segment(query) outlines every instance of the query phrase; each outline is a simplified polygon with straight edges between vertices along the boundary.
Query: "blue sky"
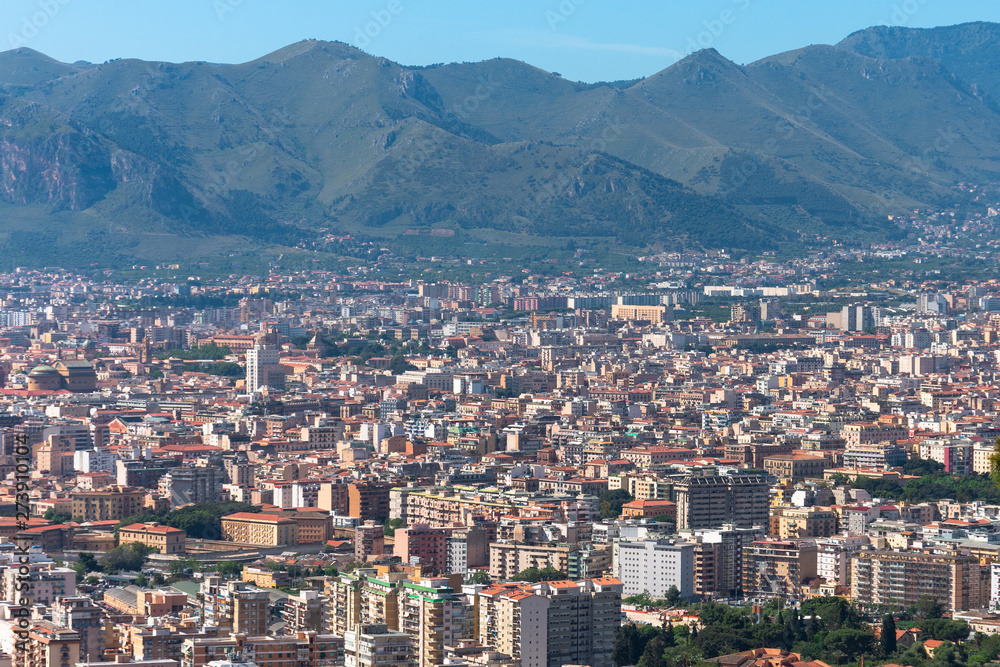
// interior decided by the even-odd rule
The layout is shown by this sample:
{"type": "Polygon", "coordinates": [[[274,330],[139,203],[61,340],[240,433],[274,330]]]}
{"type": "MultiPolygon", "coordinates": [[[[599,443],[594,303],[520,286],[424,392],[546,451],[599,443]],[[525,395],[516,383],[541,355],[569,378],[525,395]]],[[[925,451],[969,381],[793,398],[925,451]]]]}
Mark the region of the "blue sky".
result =
{"type": "Polygon", "coordinates": [[[100,62],[117,57],[139,57],[147,60],[245,62],[303,38],[341,40],[404,64],[483,60],[499,56],[516,58],[571,79],[589,81],[637,78],[661,70],[698,47],[713,47],[737,63],[746,63],[771,54],[816,43],[834,43],[855,30],[874,25],[928,27],[972,21],[1000,21],[1000,1],[983,0],[533,0],[259,0],[4,0],[0,3],[1,49],[26,45],[60,60],[100,62]]]}

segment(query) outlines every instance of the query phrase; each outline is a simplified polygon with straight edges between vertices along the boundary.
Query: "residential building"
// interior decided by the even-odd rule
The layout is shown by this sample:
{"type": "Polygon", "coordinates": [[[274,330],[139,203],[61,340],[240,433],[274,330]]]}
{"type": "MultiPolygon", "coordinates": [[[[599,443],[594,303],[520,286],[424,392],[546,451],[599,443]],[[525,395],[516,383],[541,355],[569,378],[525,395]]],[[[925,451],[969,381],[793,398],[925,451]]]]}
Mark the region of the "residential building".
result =
{"type": "Polygon", "coordinates": [[[653,598],[664,598],[672,585],[679,590],[682,598],[689,599],[694,595],[694,577],[696,544],[692,542],[683,542],[667,539],[621,540],[616,543],[614,549],[614,575],[623,583],[625,595],[636,595],[647,591],[653,598]]]}
{"type": "Polygon", "coordinates": [[[390,630],[386,624],[369,623],[359,625],[356,629],[348,630],[344,636],[344,667],[412,667],[415,663],[416,657],[411,636],[403,632],[390,630]]]}
{"type": "Polygon", "coordinates": [[[988,601],[983,599],[982,570],[977,557],[929,552],[860,551],[851,557],[851,598],[860,604],[908,606],[914,604],[924,595],[929,595],[950,611],[977,609],[988,601]]]}
{"type": "Polygon", "coordinates": [[[726,523],[746,528],[768,525],[769,488],[766,476],[752,475],[688,475],[676,483],[674,487],[677,505],[677,529],[714,528],[726,523]]]}
{"type": "Polygon", "coordinates": [[[249,636],[264,635],[268,629],[268,592],[251,587],[244,581],[225,581],[217,576],[206,576],[202,582],[199,595],[202,609],[202,619],[205,624],[216,627],[223,631],[245,634],[249,636]]]}
{"type": "Polygon", "coordinates": [[[778,598],[786,600],[799,600],[804,598],[802,586],[808,580],[816,576],[817,570],[817,547],[815,541],[769,540],[758,540],[744,547],[743,554],[743,591],[746,598],[763,600],[778,598]]]}
{"type": "Polygon", "coordinates": [[[72,502],[72,515],[75,522],[116,521],[144,513],[146,493],[144,489],[117,486],[95,491],[75,491],[70,494],[72,502]]]}

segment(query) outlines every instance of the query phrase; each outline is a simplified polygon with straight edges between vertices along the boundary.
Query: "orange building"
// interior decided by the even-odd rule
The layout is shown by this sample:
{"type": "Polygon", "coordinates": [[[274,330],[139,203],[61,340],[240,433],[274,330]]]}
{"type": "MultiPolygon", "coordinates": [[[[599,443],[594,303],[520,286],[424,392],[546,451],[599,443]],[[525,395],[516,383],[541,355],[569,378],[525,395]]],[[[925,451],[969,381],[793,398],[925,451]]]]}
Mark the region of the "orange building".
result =
{"type": "Polygon", "coordinates": [[[675,520],[676,516],[676,503],[668,500],[658,499],[639,499],[626,503],[622,507],[622,516],[630,518],[649,518],[662,515],[667,515],[675,520]]]}

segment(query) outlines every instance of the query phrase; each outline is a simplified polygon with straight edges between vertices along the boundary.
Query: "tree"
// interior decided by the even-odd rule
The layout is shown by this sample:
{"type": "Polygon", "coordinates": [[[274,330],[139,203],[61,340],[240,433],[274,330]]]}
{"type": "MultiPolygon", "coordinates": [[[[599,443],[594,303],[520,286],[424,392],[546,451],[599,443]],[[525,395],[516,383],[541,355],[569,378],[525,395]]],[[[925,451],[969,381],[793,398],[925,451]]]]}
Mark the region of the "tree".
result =
{"type": "Polygon", "coordinates": [[[536,583],[544,581],[554,581],[566,579],[568,575],[551,567],[546,567],[540,570],[536,568],[528,568],[520,572],[515,576],[515,580],[532,583],[536,583]]]}
{"type": "Polygon", "coordinates": [[[612,657],[614,662],[617,667],[622,667],[626,665],[635,665],[642,653],[641,644],[641,639],[637,628],[631,623],[627,623],[616,628],[612,657]]]}
{"type": "Polygon", "coordinates": [[[72,520],[71,515],[63,513],[56,512],[54,508],[50,508],[44,513],[43,518],[58,524],[66,523],[72,520]]]}
{"type": "Polygon", "coordinates": [[[862,654],[872,652],[874,645],[874,636],[867,631],[854,629],[843,628],[831,632],[827,635],[824,642],[826,649],[832,653],[840,652],[851,661],[862,654]]]}
{"type": "Polygon", "coordinates": [[[664,630],[662,638],[663,642],[665,648],[672,648],[676,646],[676,638],[673,631],[674,629],[671,623],[668,620],[663,629],[664,630]]]}
{"type": "Polygon", "coordinates": [[[169,566],[169,573],[173,576],[179,576],[183,574],[185,570],[191,569],[190,570],[194,571],[198,565],[198,562],[192,558],[185,559],[180,559],[171,562],[169,566]]]}
{"type": "Polygon", "coordinates": [[[406,361],[402,354],[400,354],[392,357],[390,362],[389,369],[394,375],[400,375],[410,370],[414,370],[417,368],[406,361]]]}
{"type": "Polygon", "coordinates": [[[920,596],[916,605],[919,615],[925,619],[938,619],[942,618],[944,610],[943,605],[930,595],[925,594],[920,596]]]}
{"type": "Polygon", "coordinates": [[[679,590],[676,585],[671,585],[668,590],[666,594],[666,600],[668,605],[672,607],[678,605],[681,599],[681,594],[679,590]]]}
{"type": "Polygon", "coordinates": [[[806,629],[806,634],[807,640],[811,642],[816,635],[822,630],[817,615],[813,614],[810,619],[806,629]]]}
{"type": "Polygon", "coordinates": [[[238,576],[242,574],[242,566],[239,562],[233,561],[223,561],[216,566],[216,572],[222,576],[238,576]]]}
{"type": "Polygon", "coordinates": [[[487,571],[481,570],[477,570],[472,576],[471,581],[473,584],[486,585],[490,584],[491,580],[489,575],[487,571]]]}
{"type": "Polygon", "coordinates": [[[123,571],[136,571],[141,569],[151,553],[155,552],[156,548],[134,542],[118,546],[104,554],[98,562],[104,573],[113,574],[123,571]]]}
{"type": "Polygon", "coordinates": [[[895,653],[897,649],[896,630],[895,620],[892,614],[888,614],[883,617],[881,633],[881,641],[882,655],[887,658],[895,653]]]}
{"type": "Polygon", "coordinates": [[[604,491],[599,498],[600,518],[615,518],[620,515],[624,504],[633,500],[633,497],[626,490],[620,489],[604,491]]]}
{"type": "Polygon", "coordinates": [[[140,573],[135,579],[134,584],[140,588],[147,588],[149,584],[149,580],[147,576],[140,573]]]}
{"type": "Polygon", "coordinates": [[[101,570],[101,569],[96,559],[92,553],[86,552],[81,552],[76,563],[71,567],[77,574],[78,579],[85,577],[88,573],[101,570]]]}
{"type": "Polygon", "coordinates": [[[395,530],[405,525],[402,519],[397,518],[395,519],[391,519],[384,524],[383,530],[385,536],[394,536],[395,530]]]}
{"type": "Polygon", "coordinates": [[[737,634],[731,629],[719,626],[707,625],[696,636],[692,635],[692,644],[701,649],[705,659],[752,649],[757,647],[752,639],[744,637],[742,633],[737,634]]]}
{"type": "Polygon", "coordinates": [[[994,483],[1000,489],[1000,435],[995,440],[994,452],[989,456],[989,476],[994,483]]]}
{"type": "Polygon", "coordinates": [[[664,658],[664,654],[667,647],[664,639],[664,635],[662,634],[650,641],[646,646],[640,659],[637,663],[638,667],[668,667],[668,664],[664,658]]]}

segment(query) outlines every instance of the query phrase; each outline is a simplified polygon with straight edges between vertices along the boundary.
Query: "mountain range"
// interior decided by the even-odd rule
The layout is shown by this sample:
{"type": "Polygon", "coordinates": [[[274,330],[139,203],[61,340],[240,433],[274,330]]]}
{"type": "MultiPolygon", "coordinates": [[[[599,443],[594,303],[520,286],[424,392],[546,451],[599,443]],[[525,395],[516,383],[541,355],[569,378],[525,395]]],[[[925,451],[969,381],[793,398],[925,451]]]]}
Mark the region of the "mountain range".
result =
{"type": "Polygon", "coordinates": [[[243,64],[171,63],[130,60],[66,64],[26,48],[0,53],[0,255],[81,263],[95,260],[176,259],[277,246],[319,248],[328,235],[355,235],[417,252],[433,237],[440,251],[460,253],[464,244],[611,244],[653,250],[721,248],[756,250],[806,242],[815,237],[887,239],[899,233],[887,216],[919,207],[963,207],[971,204],[958,184],[996,182],[1000,166],[1000,24],[974,23],[931,29],[875,27],[852,34],[837,45],[815,45],[738,66],[711,49],[699,51],[642,80],[585,84],[509,59],[418,67],[405,66],[340,43],[306,40],[243,64]]]}

